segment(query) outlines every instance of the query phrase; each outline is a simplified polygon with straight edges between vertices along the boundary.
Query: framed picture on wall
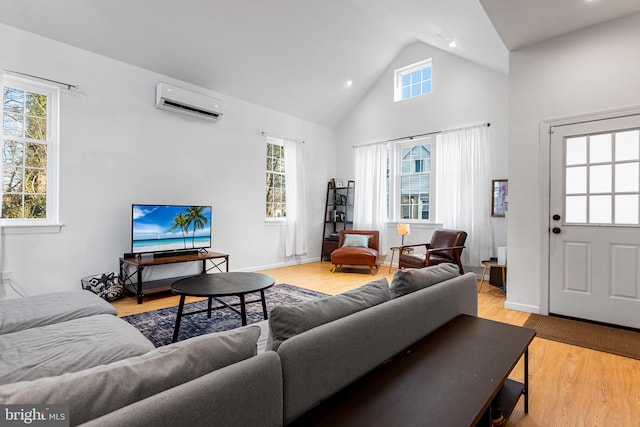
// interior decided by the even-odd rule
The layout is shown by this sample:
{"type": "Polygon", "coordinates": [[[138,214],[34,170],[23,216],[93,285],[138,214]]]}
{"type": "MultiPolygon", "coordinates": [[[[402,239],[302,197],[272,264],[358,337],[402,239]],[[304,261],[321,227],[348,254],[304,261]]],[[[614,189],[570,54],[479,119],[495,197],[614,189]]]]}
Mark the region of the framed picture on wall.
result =
{"type": "Polygon", "coordinates": [[[507,200],[508,192],[508,180],[492,180],[492,217],[505,217],[508,209],[508,204],[507,200]]]}

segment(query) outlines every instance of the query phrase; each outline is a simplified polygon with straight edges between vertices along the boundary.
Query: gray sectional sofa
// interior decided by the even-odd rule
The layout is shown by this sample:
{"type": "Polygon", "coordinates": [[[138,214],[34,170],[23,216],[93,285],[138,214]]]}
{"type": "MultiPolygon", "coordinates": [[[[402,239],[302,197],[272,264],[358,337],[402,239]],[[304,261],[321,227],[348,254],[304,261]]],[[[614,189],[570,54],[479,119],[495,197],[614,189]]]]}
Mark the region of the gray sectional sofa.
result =
{"type": "Polygon", "coordinates": [[[8,300],[0,301],[0,384],[33,380],[47,376],[54,376],[77,371],[147,353],[154,349],[154,345],[133,326],[116,316],[117,312],[113,306],[90,292],[82,290],[53,293],[8,300]]]}
{"type": "Polygon", "coordinates": [[[288,424],[316,405],[460,314],[477,315],[477,279],[471,272],[459,277],[457,266],[442,264],[428,269],[398,271],[390,286],[384,278],[348,292],[291,306],[275,307],[267,321],[226,332],[201,336],[148,351],[141,355],[75,372],[0,385],[0,403],[64,403],[70,406],[71,425],[102,426],[279,426],[288,424]]]}

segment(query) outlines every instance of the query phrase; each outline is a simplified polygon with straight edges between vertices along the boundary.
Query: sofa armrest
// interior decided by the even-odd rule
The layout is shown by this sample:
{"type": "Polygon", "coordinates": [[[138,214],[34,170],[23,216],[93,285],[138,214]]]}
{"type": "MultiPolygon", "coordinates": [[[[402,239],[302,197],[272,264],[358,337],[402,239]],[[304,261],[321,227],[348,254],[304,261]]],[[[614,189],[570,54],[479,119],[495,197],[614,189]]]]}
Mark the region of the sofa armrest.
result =
{"type": "Polygon", "coordinates": [[[274,427],[282,425],[283,398],[281,368],[279,358],[275,352],[270,351],[218,370],[150,397],[88,422],[81,425],[88,427],[103,427],[122,426],[135,427],[158,426],[172,426],[207,427],[215,425],[231,427],[257,426],[274,427]]]}
{"type": "Polygon", "coordinates": [[[425,246],[425,251],[429,249],[430,245],[429,243],[422,243],[420,244],[416,244],[406,245],[400,246],[400,254],[402,254],[406,248],[412,248],[425,246]]]}
{"type": "Polygon", "coordinates": [[[117,315],[117,310],[110,304],[96,295],[86,290],[71,290],[37,295],[0,301],[0,334],[5,334],[37,327],[60,323],[70,320],[103,314],[117,315]]]}
{"type": "Polygon", "coordinates": [[[284,400],[284,422],[288,424],[316,405],[460,314],[477,315],[477,280],[475,274],[468,273],[434,285],[317,327],[284,341],[278,350],[282,365],[284,400]]]}

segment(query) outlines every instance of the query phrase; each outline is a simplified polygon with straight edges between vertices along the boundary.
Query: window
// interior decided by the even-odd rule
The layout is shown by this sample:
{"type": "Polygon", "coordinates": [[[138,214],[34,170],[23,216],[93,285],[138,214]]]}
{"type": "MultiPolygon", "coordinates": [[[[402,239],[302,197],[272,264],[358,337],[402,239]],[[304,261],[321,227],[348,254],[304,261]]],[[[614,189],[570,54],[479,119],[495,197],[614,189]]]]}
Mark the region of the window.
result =
{"type": "Polygon", "coordinates": [[[432,177],[432,167],[434,159],[436,137],[428,137],[396,144],[390,153],[389,170],[388,174],[390,181],[388,186],[389,190],[390,212],[393,220],[425,220],[429,221],[433,219],[433,204],[435,187],[432,177]]]}
{"type": "Polygon", "coordinates": [[[57,222],[57,165],[58,143],[57,123],[58,119],[58,88],[39,84],[26,79],[4,75],[2,85],[2,183],[2,201],[1,216],[3,225],[34,225],[57,222]]]}
{"type": "Polygon", "coordinates": [[[273,219],[282,218],[286,217],[286,202],[285,179],[284,140],[267,136],[266,153],[266,219],[273,219]]]}
{"type": "Polygon", "coordinates": [[[399,101],[422,95],[427,94],[432,92],[432,60],[428,59],[411,65],[395,70],[394,77],[395,81],[394,88],[394,101],[399,101]]]}
{"type": "Polygon", "coordinates": [[[640,130],[636,129],[618,131],[565,138],[565,214],[567,223],[605,225],[640,225],[640,130]]]}

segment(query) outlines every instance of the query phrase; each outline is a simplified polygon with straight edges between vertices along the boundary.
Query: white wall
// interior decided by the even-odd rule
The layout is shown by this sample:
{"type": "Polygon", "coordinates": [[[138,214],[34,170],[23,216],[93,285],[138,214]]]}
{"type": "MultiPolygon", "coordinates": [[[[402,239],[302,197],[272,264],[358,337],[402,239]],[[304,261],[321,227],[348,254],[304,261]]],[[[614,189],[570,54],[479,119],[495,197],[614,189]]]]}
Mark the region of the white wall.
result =
{"type": "Polygon", "coordinates": [[[640,14],[634,15],[514,51],[510,53],[509,114],[510,118],[509,145],[509,209],[508,242],[509,271],[507,307],[536,312],[544,305],[541,299],[548,284],[545,272],[549,261],[544,256],[548,230],[548,214],[545,201],[548,196],[548,156],[540,142],[539,126],[542,121],[602,112],[640,105],[640,14]]]}
{"type": "MultiPolygon", "coordinates": [[[[354,171],[353,146],[361,144],[490,122],[492,135],[490,159],[491,163],[490,179],[508,179],[507,167],[508,83],[506,76],[426,44],[416,42],[406,48],[396,57],[352,113],[345,118],[337,130],[337,174],[340,179],[353,179],[354,171]],[[427,58],[433,58],[433,90],[431,94],[394,103],[393,82],[394,70],[427,58]]],[[[506,245],[506,218],[492,218],[495,248],[506,245]]],[[[419,231],[418,227],[413,226],[408,241],[417,243],[429,241],[432,231],[428,226],[419,231]]],[[[389,229],[389,245],[395,245],[401,241],[393,228],[389,229]]],[[[491,198],[491,182],[486,182],[486,197],[491,198]]],[[[497,256],[497,248],[493,254],[486,254],[487,258],[491,256],[497,256]]]]}
{"type": "Polygon", "coordinates": [[[0,67],[80,85],[78,91],[61,90],[60,139],[60,219],[64,226],[59,234],[5,234],[2,239],[1,270],[12,272],[14,282],[30,294],[79,288],[81,276],[117,270],[119,257],[130,250],[131,203],[213,204],[213,250],[230,253],[230,270],[249,270],[319,258],[326,182],[335,175],[335,135],[333,130],[215,92],[208,92],[226,102],[226,114],[218,124],[187,118],[154,108],[155,84],[160,81],[168,81],[187,88],[197,89],[183,82],[0,24],[0,39],[6,42],[0,52],[0,67]],[[265,225],[265,143],[261,131],[305,141],[309,237],[309,255],[301,259],[286,259],[283,248],[283,226],[265,225]]]}

